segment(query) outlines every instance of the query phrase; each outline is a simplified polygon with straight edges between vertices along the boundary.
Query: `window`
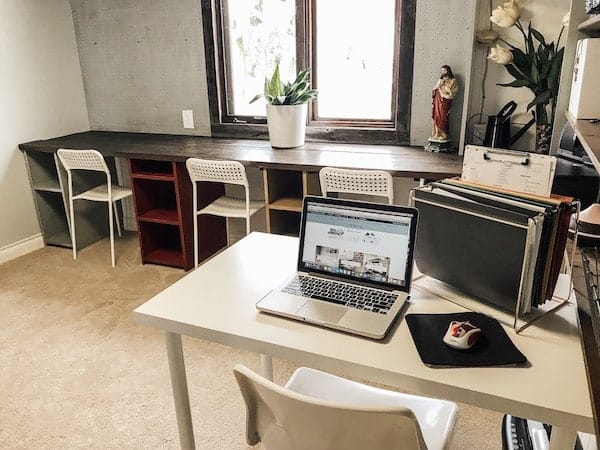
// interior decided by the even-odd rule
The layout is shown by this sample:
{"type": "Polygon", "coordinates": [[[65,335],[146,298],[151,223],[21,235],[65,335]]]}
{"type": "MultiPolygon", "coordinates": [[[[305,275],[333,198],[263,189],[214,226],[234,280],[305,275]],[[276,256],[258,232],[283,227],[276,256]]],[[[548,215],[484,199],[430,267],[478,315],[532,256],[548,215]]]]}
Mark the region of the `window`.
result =
{"type": "Polygon", "coordinates": [[[266,136],[264,102],[249,103],[255,94],[263,92],[264,77],[270,75],[279,62],[282,80],[293,80],[298,70],[305,67],[311,68],[312,86],[320,91],[318,99],[310,104],[307,136],[354,142],[373,142],[408,143],[413,61],[415,0],[377,0],[376,7],[361,0],[202,0],[212,131],[214,136],[266,136]]]}

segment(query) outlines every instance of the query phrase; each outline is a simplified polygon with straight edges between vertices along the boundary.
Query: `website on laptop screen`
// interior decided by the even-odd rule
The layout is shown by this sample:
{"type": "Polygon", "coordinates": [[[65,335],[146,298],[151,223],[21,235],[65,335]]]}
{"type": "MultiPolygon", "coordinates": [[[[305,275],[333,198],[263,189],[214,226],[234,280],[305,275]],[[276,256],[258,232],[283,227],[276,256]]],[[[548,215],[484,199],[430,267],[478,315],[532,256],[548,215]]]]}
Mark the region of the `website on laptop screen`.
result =
{"type": "Polygon", "coordinates": [[[401,287],[406,286],[407,261],[410,245],[411,215],[332,205],[313,204],[309,202],[306,207],[306,219],[301,266],[306,270],[316,270],[367,281],[392,284],[401,287]]]}

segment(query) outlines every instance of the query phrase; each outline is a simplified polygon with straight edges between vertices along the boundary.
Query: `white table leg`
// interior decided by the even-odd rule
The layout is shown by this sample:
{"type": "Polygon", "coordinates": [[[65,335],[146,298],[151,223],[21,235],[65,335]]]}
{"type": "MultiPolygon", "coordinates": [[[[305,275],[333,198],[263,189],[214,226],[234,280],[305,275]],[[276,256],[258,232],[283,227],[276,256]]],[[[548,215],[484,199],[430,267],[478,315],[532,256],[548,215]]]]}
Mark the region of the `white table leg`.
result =
{"type": "Polygon", "coordinates": [[[182,347],[181,336],[175,333],[166,332],[165,335],[171,382],[172,386],[177,421],[180,440],[181,448],[187,450],[191,450],[195,449],[195,445],[187,383],[184,359],[182,347]]]}
{"type": "Polygon", "coordinates": [[[562,427],[552,426],[551,438],[550,441],[550,450],[569,450],[574,448],[577,435],[577,431],[570,429],[562,427]]]}
{"type": "Polygon", "coordinates": [[[262,354],[261,355],[261,373],[263,377],[268,379],[269,380],[273,381],[273,368],[272,357],[268,355],[262,354]]]}

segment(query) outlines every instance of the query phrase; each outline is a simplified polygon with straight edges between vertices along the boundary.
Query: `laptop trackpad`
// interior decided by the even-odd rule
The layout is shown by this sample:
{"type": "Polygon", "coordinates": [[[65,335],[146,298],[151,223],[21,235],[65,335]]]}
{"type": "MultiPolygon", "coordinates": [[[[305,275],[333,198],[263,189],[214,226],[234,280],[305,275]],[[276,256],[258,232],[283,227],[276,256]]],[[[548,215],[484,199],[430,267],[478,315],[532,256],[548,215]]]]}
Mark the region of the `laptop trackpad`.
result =
{"type": "Polygon", "coordinates": [[[327,302],[313,300],[309,300],[298,312],[297,314],[311,321],[326,323],[338,323],[347,312],[347,310],[336,305],[325,303],[327,302]]]}

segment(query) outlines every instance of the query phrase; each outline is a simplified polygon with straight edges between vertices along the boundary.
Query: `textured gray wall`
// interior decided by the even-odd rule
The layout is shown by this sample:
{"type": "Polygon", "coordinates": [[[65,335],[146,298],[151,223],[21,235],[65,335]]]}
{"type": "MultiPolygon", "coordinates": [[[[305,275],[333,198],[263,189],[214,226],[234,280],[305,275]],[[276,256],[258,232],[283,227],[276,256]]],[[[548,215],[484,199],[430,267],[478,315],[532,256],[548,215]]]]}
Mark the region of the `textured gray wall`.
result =
{"type": "Polygon", "coordinates": [[[202,24],[199,0],[71,0],[73,16],[89,113],[90,127],[97,130],[103,130],[210,135],[210,126],[202,34],[202,24]],[[194,111],[195,129],[183,129],[182,112],[186,108],[194,111]]]}
{"type": "MultiPolygon", "coordinates": [[[[131,0],[71,0],[88,106],[91,129],[210,135],[210,127],[199,0],[131,0]],[[182,129],[181,109],[193,109],[196,126],[195,131],[182,129]]],[[[418,0],[417,5],[417,17],[415,43],[415,62],[411,127],[411,144],[424,145],[430,132],[431,118],[431,90],[439,74],[441,64],[450,64],[462,85],[469,71],[468,58],[472,51],[473,31],[464,7],[473,7],[475,1],[447,0],[441,8],[439,0],[418,0]]],[[[453,139],[458,143],[464,90],[460,91],[453,107],[451,127],[453,139]]]]}
{"type": "Polygon", "coordinates": [[[470,58],[473,46],[473,30],[472,15],[465,10],[475,8],[476,0],[447,0],[442,3],[438,0],[418,0],[417,5],[417,12],[415,28],[415,55],[413,81],[413,92],[411,122],[411,145],[424,145],[431,132],[431,91],[439,77],[441,65],[450,65],[459,83],[459,92],[453,102],[450,118],[450,134],[454,144],[458,145],[460,138],[461,120],[466,81],[470,74],[470,58]]]}

